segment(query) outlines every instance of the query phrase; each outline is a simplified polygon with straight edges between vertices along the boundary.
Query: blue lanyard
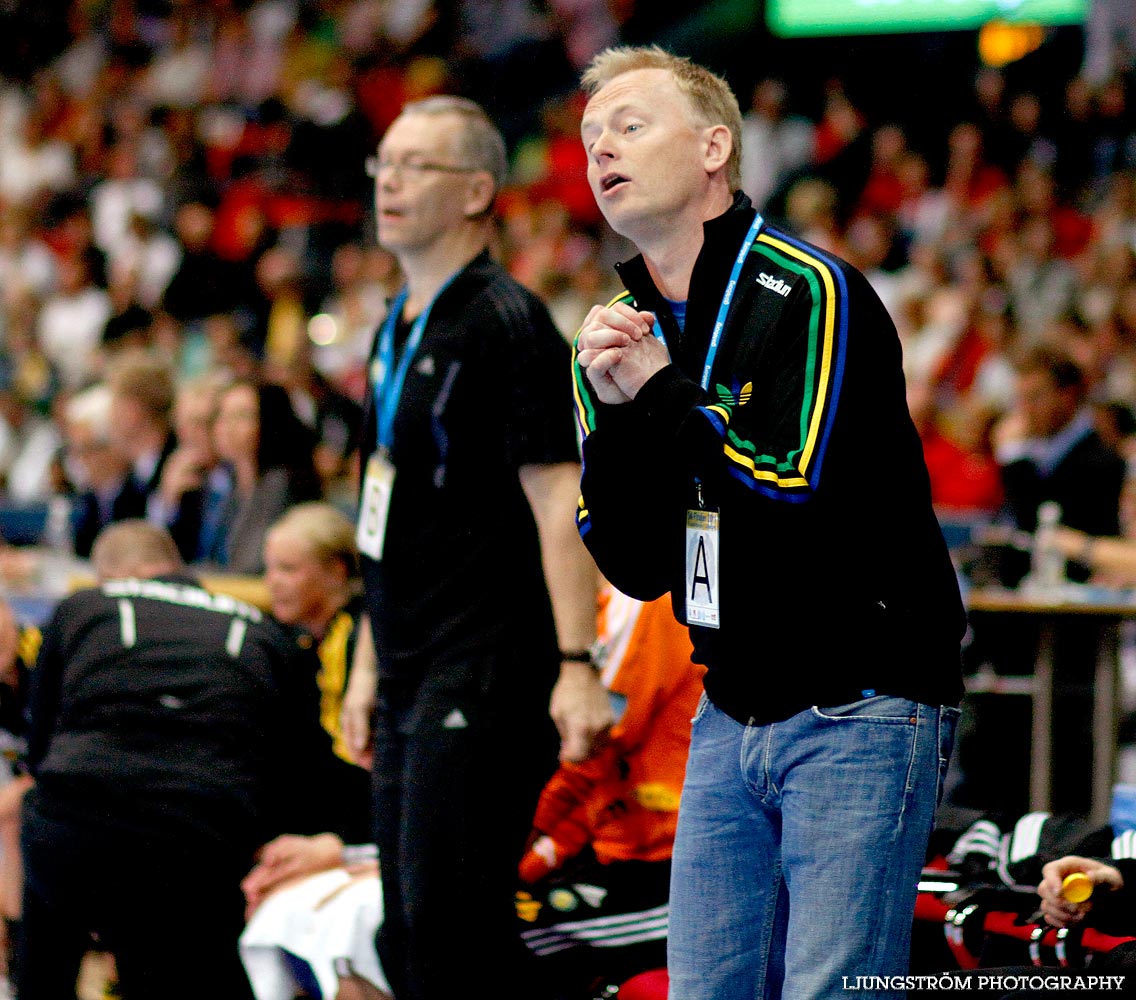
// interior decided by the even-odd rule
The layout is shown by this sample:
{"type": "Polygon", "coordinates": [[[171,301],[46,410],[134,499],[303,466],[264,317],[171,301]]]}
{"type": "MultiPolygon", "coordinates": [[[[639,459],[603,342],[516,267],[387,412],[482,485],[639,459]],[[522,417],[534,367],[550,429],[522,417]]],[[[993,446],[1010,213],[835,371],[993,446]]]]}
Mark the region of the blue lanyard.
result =
{"type": "Polygon", "coordinates": [[[394,422],[408,369],[421,342],[433,305],[457,275],[455,271],[438,290],[422,312],[413,322],[396,367],[395,360],[394,332],[408,296],[408,287],[404,285],[392,303],[380,331],[377,353],[377,371],[372,379],[377,418],[377,445],[382,450],[389,451],[393,441],[394,422]]]}
{"type": "MultiPolygon", "coordinates": [[[[719,308],[703,367],[701,386],[704,391],[709,389],[712,368],[718,349],[727,316],[742,268],[763,221],[759,212],[755,217],[740,248],[734,263],[730,278],[719,308]]],[[[661,341],[664,347],[668,347],[660,324],[656,318],[653,330],[654,336],[661,341]]]]}

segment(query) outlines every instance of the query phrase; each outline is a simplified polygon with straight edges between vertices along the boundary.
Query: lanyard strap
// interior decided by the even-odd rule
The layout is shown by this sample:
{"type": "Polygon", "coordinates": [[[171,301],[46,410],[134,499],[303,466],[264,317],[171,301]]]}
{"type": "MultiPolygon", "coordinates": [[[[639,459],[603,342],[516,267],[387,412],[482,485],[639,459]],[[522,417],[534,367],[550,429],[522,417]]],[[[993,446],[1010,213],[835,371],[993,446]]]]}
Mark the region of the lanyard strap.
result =
{"type": "Polygon", "coordinates": [[[377,370],[373,378],[373,387],[377,419],[377,444],[380,449],[389,451],[392,444],[394,423],[407,373],[422,339],[431,311],[438,299],[455,278],[456,272],[447,279],[413,323],[396,365],[394,341],[394,332],[408,297],[408,287],[404,285],[393,302],[380,330],[377,352],[377,370]]]}
{"type": "MultiPolygon", "coordinates": [[[[727,316],[742,268],[763,221],[759,212],[755,217],[742,243],[734,263],[728,284],[722,298],[708,348],[702,372],[701,386],[704,391],[709,389],[712,368],[718,349],[727,316]]],[[[660,324],[656,318],[653,328],[653,335],[661,341],[664,347],[668,347],[660,324]]]]}

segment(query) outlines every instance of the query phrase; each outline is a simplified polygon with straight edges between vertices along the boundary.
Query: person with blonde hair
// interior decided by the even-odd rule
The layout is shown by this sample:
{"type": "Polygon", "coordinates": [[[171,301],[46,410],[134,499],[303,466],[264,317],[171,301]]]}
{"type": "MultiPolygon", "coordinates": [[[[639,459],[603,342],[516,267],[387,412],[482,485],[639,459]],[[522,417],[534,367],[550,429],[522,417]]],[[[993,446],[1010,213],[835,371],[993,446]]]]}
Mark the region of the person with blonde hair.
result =
{"type": "Polygon", "coordinates": [[[706,665],[703,697],[695,713],[673,852],[668,947],[671,997],[692,1000],[843,996],[843,977],[868,973],[886,983],[907,971],[916,890],[958,716],[965,616],[950,556],[933,512],[921,445],[906,405],[899,341],[893,323],[862,273],[824,250],[769,227],[738,188],[739,112],[727,83],[704,68],[654,47],[601,52],[582,77],[588,98],[581,124],[589,184],[607,222],[642,253],[617,267],[625,292],[588,313],[576,341],[575,382],[584,458],[577,527],[602,572],[620,591],[644,601],[670,593],[674,615],[690,628],[695,661],[706,665]]]}
{"type": "Polygon", "coordinates": [[[320,694],[320,722],[332,740],[339,765],[330,773],[337,789],[327,797],[335,804],[336,815],[327,818],[328,823],[352,843],[370,840],[370,775],[359,765],[346,742],[340,722],[343,700],[356,653],[363,602],[354,524],[331,503],[316,501],[292,506],[268,530],[264,544],[265,579],[270,609],[277,620],[292,629],[302,645],[315,647],[320,663],[316,679],[320,694]]]}

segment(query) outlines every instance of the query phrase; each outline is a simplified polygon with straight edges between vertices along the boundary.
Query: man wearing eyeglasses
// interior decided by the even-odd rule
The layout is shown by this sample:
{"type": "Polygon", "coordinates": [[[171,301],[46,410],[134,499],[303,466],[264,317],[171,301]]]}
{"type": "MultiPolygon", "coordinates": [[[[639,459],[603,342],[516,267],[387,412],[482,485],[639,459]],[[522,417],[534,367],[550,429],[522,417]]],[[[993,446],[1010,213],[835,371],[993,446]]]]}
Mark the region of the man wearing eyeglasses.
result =
{"type": "Polygon", "coordinates": [[[362,755],[372,703],[375,824],[386,913],[376,944],[398,1000],[451,1000],[480,984],[525,982],[524,995],[535,997],[512,915],[516,872],[541,788],[561,757],[578,761],[596,751],[611,722],[611,709],[587,652],[594,638],[595,572],[572,526],[580,464],[571,404],[569,351],[542,304],[489,256],[493,205],[508,166],[504,141],[479,106],[462,98],[436,97],[409,105],[390,126],[368,168],[374,177],[378,242],[397,256],[406,280],[375,340],[363,432],[364,460],[357,542],[362,553],[369,628],[361,635],[344,715],[345,734],[362,755]]]}

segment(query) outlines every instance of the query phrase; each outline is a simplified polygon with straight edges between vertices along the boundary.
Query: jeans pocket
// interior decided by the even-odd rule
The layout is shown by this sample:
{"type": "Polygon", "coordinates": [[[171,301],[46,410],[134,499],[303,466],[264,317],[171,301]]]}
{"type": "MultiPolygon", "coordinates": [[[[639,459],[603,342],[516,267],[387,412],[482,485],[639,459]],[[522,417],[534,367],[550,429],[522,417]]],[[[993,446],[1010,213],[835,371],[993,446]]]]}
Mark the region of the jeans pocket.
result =
{"type": "Polygon", "coordinates": [[[961,714],[960,709],[950,706],[941,706],[939,710],[938,733],[938,783],[936,803],[941,804],[954,743],[956,731],[961,714]]]}
{"type": "Polygon", "coordinates": [[[890,724],[915,724],[918,717],[918,704],[912,700],[888,695],[875,695],[844,704],[828,706],[813,706],[812,711],[817,717],[831,721],[857,721],[890,724]]]}

